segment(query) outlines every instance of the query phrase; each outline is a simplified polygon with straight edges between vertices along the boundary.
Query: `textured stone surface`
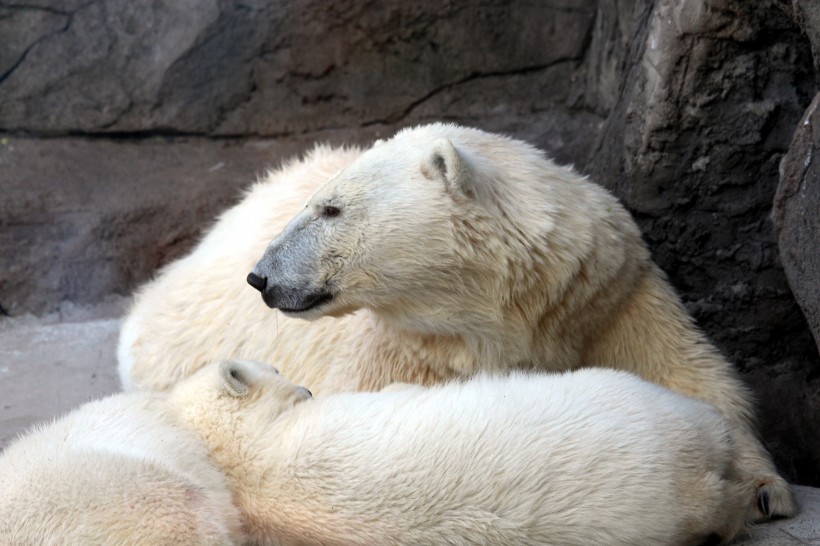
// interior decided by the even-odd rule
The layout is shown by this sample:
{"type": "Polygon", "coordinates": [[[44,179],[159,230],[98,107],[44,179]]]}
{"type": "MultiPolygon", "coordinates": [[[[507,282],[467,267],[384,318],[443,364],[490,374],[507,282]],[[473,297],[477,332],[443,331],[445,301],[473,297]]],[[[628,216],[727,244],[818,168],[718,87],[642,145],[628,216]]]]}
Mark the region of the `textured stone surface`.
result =
{"type": "Polygon", "coordinates": [[[820,427],[820,359],[801,312],[794,300],[779,261],[777,242],[770,219],[771,204],[778,179],[778,163],[789,147],[792,132],[816,89],[809,42],[797,31],[788,13],[768,2],[670,0],[636,8],[631,45],[624,61],[623,86],[587,164],[587,170],[624,200],[638,221],[658,263],[667,272],[695,318],[742,373],[757,396],[762,435],[785,474],[810,483],[820,483],[820,440],[814,432],[820,427]]]}
{"type": "MultiPolygon", "coordinates": [[[[0,141],[0,169],[3,173],[3,197],[0,202],[0,307],[6,314],[54,310],[61,301],[90,302],[112,293],[127,294],[137,283],[146,279],[155,269],[189,248],[199,230],[221,209],[236,199],[238,189],[254,179],[281,149],[262,141],[175,141],[172,146],[161,138],[135,142],[83,139],[35,139],[8,137],[0,141]]],[[[298,149],[292,145],[288,150],[292,154],[298,149]]]]}
{"type": "Polygon", "coordinates": [[[31,0],[0,3],[0,298],[0,314],[47,313],[65,302],[96,302],[112,293],[127,294],[158,267],[189,249],[199,230],[265,168],[315,142],[366,142],[422,120],[445,119],[530,140],[563,163],[572,163],[614,191],[635,214],[656,257],[702,327],[736,365],[759,398],[761,430],[780,467],[793,480],[820,485],[820,357],[806,320],[784,275],[770,217],[780,161],[791,145],[792,133],[817,90],[820,43],[820,9],[814,0],[544,0],[483,0],[479,3],[324,0],[285,2],[210,0],[31,0]]]}
{"type": "Polygon", "coordinates": [[[595,0],[554,0],[543,2],[493,0],[471,5],[455,2],[368,2],[309,0],[294,2],[191,0],[160,0],[149,5],[131,0],[101,0],[78,3],[43,3],[61,8],[7,6],[8,26],[15,29],[0,70],[0,127],[55,133],[165,131],[183,133],[279,135],[332,128],[400,122],[445,91],[470,82],[519,74],[531,76],[525,86],[488,87],[481,95],[495,95],[495,102],[517,103],[515,95],[526,92],[533,111],[567,90],[571,74],[584,54],[595,12],[595,0]]]}
{"type": "Polygon", "coordinates": [[[778,2],[785,11],[790,14],[802,31],[810,41],[813,53],[815,70],[820,71],[820,3],[815,0],[780,0],[778,2]]]}
{"type": "Polygon", "coordinates": [[[813,332],[818,348],[820,348],[820,94],[818,93],[797,126],[791,146],[781,164],[781,175],[773,210],[773,218],[778,230],[781,259],[790,284],[813,332]]]}

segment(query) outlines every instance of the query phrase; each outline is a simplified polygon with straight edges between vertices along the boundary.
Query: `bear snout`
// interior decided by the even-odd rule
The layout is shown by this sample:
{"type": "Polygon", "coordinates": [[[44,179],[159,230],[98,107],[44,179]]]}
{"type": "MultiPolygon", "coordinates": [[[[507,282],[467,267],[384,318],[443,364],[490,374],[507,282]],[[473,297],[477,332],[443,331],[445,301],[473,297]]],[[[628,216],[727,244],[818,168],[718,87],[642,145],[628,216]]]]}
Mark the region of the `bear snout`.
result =
{"type": "Polygon", "coordinates": [[[249,285],[261,292],[265,290],[267,283],[267,278],[259,276],[252,272],[247,275],[247,281],[249,285]]]}
{"type": "Polygon", "coordinates": [[[276,287],[269,287],[260,291],[264,302],[270,309],[277,309],[280,305],[280,299],[277,293],[274,289],[276,287]]]}
{"type": "MultiPolygon", "coordinates": [[[[292,288],[273,283],[268,279],[262,278],[265,282],[264,286],[260,288],[254,284],[250,284],[261,292],[262,299],[269,308],[276,309],[286,313],[301,313],[309,311],[322,305],[332,300],[334,296],[330,293],[326,291],[317,291],[304,288],[292,288]]],[[[261,286],[261,282],[257,282],[254,278],[254,281],[261,286]]],[[[251,283],[250,277],[248,282],[251,283]]]]}

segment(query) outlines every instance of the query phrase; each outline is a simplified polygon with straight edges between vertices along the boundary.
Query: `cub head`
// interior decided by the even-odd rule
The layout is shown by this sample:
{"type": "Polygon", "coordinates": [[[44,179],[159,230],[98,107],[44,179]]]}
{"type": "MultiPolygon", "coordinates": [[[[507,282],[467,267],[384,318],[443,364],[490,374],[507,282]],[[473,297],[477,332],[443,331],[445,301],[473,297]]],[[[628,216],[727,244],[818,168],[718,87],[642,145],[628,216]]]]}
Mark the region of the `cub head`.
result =
{"type": "Polygon", "coordinates": [[[240,423],[252,429],[263,430],[264,426],[298,404],[312,398],[310,391],[304,387],[293,384],[281,376],[275,368],[258,362],[239,360],[228,360],[206,366],[176,385],[169,394],[169,399],[173,406],[182,412],[201,432],[222,430],[229,433],[240,423]]]}
{"type": "Polygon", "coordinates": [[[473,141],[494,139],[507,143],[503,137],[451,125],[436,124],[403,131],[387,141],[380,141],[317,190],[306,205],[271,243],[248,277],[248,282],[260,291],[266,304],[291,316],[312,319],[327,315],[337,316],[366,307],[382,315],[414,321],[421,331],[428,322],[440,325],[493,305],[474,300],[498,295],[497,282],[507,267],[498,220],[501,215],[494,194],[492,164],[485,166],[476,153],[473,141]]]}

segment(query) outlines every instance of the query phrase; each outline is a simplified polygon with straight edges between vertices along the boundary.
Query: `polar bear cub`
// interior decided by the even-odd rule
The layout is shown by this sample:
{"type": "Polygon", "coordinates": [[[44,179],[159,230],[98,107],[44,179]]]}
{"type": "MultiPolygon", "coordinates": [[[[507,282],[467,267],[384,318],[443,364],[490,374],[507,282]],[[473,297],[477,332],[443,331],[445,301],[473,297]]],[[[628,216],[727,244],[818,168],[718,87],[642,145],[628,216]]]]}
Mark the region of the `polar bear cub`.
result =
{"type": "Polygon", "coordinates": [[[307,391],[286,381],[268,366],[244,361],[229,361],[205,367],[172,389],[168,400],[207,443],[212,456],[228,477],[252,544],[690,544],[731,539],[742,525],[745,506],[752,491],[733,479],[730,427],[711,406],[618,371],[594,368],[561,375],[529,375],[518,371],[505,377],[480,376],[434,387],[397,385],[375,393],[342,393],[311,400],[307,391]]]}
{"type": "Polygon", "coordinates": [[[29,545],[127,544],[153,546],[164,544],[217,545],[239,543],[242,539],[239,514],[223,475],[209,459],[204,443],[176,418],[162,395],[144,393],[113,396],[87,404],[53,423],[33,430],[8,447],[0,456],[0,544],[29,545]]]}

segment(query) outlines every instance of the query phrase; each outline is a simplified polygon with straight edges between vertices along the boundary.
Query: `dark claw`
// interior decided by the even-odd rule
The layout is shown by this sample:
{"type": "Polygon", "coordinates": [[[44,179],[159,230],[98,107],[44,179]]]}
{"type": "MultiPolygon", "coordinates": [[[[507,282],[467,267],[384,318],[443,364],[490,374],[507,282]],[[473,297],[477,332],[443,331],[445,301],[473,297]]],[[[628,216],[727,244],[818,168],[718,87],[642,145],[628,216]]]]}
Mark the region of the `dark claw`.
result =
{"type": "Polygon", "coordinates": [[[771,515],[769,509],[769,494],[765,491],[760,491],[758,494],[758,508],[765,516],[770,517],[771,515]]]}

